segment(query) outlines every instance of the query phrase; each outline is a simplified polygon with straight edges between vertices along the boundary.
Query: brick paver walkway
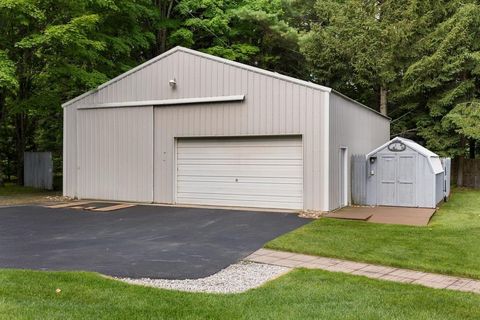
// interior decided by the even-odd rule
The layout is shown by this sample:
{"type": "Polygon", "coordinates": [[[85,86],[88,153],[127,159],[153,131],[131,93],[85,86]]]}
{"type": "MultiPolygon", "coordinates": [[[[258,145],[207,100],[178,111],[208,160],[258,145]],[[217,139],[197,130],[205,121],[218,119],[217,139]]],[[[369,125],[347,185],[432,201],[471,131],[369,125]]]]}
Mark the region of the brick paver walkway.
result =
{"type": "Polygon", "coordinates": [[[356,275],[361,275],[371,278],[406,283],[422,285],[427,287],[453,290],[469,292],[480,294],[480,281],[471,279],[449,276],[438,274],[382,266],[336,259],[313,256],[301,254],[264,249],[260,249],[249,256],[244,260],[261,263],[290,267],[320,269],[335,272],[341,272],[356,275]]]}

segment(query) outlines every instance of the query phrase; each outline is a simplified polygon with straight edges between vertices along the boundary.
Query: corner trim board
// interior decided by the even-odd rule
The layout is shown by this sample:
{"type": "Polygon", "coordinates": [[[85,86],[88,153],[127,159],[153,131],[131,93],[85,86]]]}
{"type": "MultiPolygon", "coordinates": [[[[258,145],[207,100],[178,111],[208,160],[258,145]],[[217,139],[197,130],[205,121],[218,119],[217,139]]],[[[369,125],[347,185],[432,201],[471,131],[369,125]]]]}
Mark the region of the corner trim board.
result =
{"type": "Polygon", "coordinates": [[[329,195],[330,185],[330,123],[330,93],[325,92],[323,95],[324,112],[323,125],[324,134],[324,138],[323,145],[324,143],[323,162],[324,171],[323,192],[323,202],[322,211],[326,212],[330,211],[329,195]]]}
{"type": "Polygon", "coordinates": [[[89,109],[110,108],[129,107],[152,106],[163,106],[174,105],[193,104],[208,103],[227,102],[231,102],[244,101],[246,95],[235,95],[231,96],[224,96],[208,97],[186,98],[176,99],[154,100],[131,101],[125,102],[116,102],[99,104],[93,105],[89,105],[79,106],[78,109],[89,109]]]}

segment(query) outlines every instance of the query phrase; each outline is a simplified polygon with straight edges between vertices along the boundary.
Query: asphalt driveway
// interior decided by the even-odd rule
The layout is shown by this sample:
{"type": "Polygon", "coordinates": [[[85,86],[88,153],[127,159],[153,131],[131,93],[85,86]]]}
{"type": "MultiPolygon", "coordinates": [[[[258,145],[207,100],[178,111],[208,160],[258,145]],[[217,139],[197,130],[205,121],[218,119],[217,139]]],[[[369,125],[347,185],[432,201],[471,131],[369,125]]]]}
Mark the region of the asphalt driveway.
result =
{"type": "Polygon", "coordinates": [[[299,218],[295,214],[246,211],[150,206],[138,206],[113,212],[103,213],[71,209],[53,209],[36,206],[0,207],[0,268],[18,268],[42,270],[77,270],[94,271],[113,276],[144,277],[173,279],[200,278],[213,274],[245,257],[273,238],[306,224],[310,220],[299,218]]]}

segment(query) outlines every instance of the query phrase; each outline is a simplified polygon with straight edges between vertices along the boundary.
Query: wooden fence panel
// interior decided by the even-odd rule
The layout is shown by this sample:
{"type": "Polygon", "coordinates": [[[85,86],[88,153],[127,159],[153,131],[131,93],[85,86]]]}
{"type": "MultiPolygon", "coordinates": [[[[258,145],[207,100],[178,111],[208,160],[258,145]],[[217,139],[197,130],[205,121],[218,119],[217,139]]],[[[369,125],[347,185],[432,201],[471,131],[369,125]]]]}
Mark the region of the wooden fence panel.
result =
{"type": "Polygon", "coordinates": [[[463,186],[466,187],[476,188],[480,188],[480,159],[464,159],[463,166],[463,186]]]}
{"type": "Polygon", "coordinates": [[[352,204],[359,205],[365,205],[367,200],[367,194],[366,190],[367,186],[367,180],[366,182],[367,176],[366,159],[365,155],[352,155],[352,166],[351,171],[352,175],[351,180],[352,204]]]}
{"type": "Polygon", "coordinates": [[[53,169],[52,152],[25,152],[24,157],[24,185],[26,186],[38,188],[51,190],[53,187],[53,169]]]}
{"type": "MultiPolygon", "coordinates": [[[[462,187],[476,188],[480,188],[480,159],[463,159],[463,171],[462,169],[463,182],[462,187]]],[[[458,174],[459,158],[454,158],[451,162],[451,180],[452,184],[456,185],[457,181],[458,174]]]]}

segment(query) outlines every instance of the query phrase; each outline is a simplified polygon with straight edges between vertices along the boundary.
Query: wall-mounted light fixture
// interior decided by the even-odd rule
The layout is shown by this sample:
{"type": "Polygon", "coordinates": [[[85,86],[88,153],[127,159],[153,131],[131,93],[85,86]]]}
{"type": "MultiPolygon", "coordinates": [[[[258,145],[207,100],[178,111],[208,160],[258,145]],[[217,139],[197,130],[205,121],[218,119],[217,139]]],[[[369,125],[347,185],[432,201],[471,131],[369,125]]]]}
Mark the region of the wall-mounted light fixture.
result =
{"type": "Polygon", "coordinates": [[[176,79],[174,78],[170,80],[169,79],[169,84],[171,88],[175,88],[176,86],[176,79]]]}
{"type": "Polygon", "coordinates": [[[375,175],[374,165],[377,159],[377,157],[375,156],[369,158],[370,168],[370,172],[369,172],[371,176],[375,175]]]}

